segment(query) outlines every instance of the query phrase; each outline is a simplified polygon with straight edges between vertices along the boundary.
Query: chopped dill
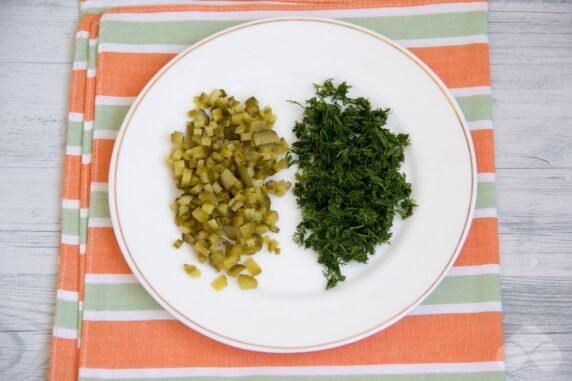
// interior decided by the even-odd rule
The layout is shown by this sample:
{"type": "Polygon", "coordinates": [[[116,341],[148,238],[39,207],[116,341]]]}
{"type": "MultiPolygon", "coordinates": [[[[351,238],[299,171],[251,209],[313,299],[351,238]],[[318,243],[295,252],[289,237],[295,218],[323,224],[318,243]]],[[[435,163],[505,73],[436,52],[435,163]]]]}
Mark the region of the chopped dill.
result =
{"type": "Polygon", "coordinates": [[[295,157],[288,156],[289,163],[298,163],[294,193],[302,213],[302,222],[298,225],[294,238],[295,242],[318,252],[318,262],[323,265],[328,289],[345,279],[340,267],[351,261],[366,263],[370,255],[374,254],[376,245],[387,243],[391,237],[390,229],[397,214],[403,218],[411,217],[415,204],[411,197],[411,187],[401,169],[404,159],[404,150],[409,144],[409,136],[405,134],[394,134],[385,127],[391,109],[373,108],[370,101],[363,97],[352,98],[348,96],[350,86],[343,82],[336,86],[331,79],[320,85],[315,85],[316,95],[305,101],[304,105],[294,102],[304,108],[302,119],[295,123],[293,131],[298,140],[291,147],[295,157]]]}

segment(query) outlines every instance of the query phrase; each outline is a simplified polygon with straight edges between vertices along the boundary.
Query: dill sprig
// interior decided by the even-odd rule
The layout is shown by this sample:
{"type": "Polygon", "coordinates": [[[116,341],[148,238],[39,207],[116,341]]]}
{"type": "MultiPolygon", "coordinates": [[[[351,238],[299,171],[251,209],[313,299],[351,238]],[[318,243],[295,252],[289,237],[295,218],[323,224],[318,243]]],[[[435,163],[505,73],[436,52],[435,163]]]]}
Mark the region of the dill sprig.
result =
{"type": "Polygon", "coordinates": [[[415,204],[411,197],[411,185],[401,171],[405,147],[409,145],[409,136],[405,134],[394,134],[384,127],[391,111],[387,108],[373,108],[370,101],[364,97],[352,98],[348,96],[350,86],[343,82],[336,86],[331,79],[320,85],[315,85],[316,95],[305,101],[302,119],[295,123],[293,130],[298,140],[291,146],[296,158],[289,157],[289,161],[298,164],[299,168],[296,174],[296,183],[293,190],[302,213],[302,221],[297,227],[294,240],[299,244],[317,251],[319,263],[323,265],[328,289],[345,279],[340,267],[351,261],[366,263],[370,255],[374,254],[376,245],[388,242],[392,236],[390,230],[396,213],[405,219],[412,214],[415,204]]]}

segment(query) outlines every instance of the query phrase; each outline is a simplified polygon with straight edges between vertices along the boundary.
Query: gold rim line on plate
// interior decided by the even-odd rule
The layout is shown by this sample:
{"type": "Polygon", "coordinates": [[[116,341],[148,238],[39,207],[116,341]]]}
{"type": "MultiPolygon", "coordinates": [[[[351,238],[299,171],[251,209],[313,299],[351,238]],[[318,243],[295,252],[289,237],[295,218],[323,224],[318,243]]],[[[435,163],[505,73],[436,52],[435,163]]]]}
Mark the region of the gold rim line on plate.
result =
{"type": "Polygon", "coordinates": [[[130,266],[134,273],[145,287],[149,290],[173,313],[188,326],[207,332],[214,337],[220,338],[226,343],[232,343],[248,347],[252,350],[272,350],[286,353],[290,351],[294,352],[313,351],[328,349],[339,345],[348,344],[371,335],[394,323],[428,296],[442,279],[458,256],[471,224],[471,214],[474,205],[475,177],[475,157],[469,133],[463,119],[444,86],[436,76],[414,55],[387,38],[372,31],[353,25],[332,20],[311,18],[282,18],[257,21],[242,25],[220,32],[193,45],[166,64],[161,70],[160,74],[156,75],[137,98],[129,112],[129,118],[123,123],[120,132],[119,140],[116,144],[117,154],[113,163],[113,177],[114,209],[120,238],[130,260],[130,266]],[[207,328],[193,321],[179,311],[163,298],[145,277],[137,265],[126,241],[121,224],[117,198],[117,173],[119,160],[121,153],[121,146],[134,114],[144,98],[158,80],[173,66],[192,52],[212,41],[236,31],[264,24],[293,21],[298,22],[314,22],[334,25],[356,31],[374,38],[390,46],[406,56],[429,76],[445,97],[455,114],[462,130],[469,153],[471,170],[471,189],[468,208],[463,229],[450,259],[434,282],[430,285],[426,291],[413,302],[392,317],[364,331],[345,338],[318,344],[303,346],[274,346],[251,343],[228,337],[207,328]]]}

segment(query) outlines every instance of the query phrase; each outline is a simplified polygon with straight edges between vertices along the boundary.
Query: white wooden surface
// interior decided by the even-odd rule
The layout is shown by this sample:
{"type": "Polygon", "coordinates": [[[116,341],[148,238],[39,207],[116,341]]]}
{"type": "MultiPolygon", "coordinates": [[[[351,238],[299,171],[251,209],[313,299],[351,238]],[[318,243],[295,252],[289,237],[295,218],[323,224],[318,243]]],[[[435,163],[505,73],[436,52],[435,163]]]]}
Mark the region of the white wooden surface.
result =
{"type": "MultiPolygon", "coordinates": [[[[502,278],[508,378],[512,380],[568,380],[572,374],[572,1],[500,1],[494,0],[490,7],[490,32],[497,162],[498,204],[500,223],[502,278]]],[[[45,378],[53,313],[60,214],[60,199],[66,111],[74,29],[78,18],[77,0],[0,0],[0,380],[33,380],[45,378]]]]}

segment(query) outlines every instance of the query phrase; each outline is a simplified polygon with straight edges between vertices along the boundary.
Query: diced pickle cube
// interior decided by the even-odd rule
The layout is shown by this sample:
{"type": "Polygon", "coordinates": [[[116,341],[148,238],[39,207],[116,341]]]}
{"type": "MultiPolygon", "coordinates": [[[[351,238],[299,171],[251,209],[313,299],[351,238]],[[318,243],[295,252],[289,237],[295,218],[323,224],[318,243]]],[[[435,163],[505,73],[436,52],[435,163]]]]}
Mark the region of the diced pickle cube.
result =
{"type": "Polygon", "coordinates": [[[184,269],[186,273],[190,276],[194,278],[196,278],[200,277],[201,273],[201,271],[194,265],[184,264],[184,269]]]}
{"type": "MultiPolygon", "coordinates": [[[[214,206],[212,204],[208,203],[204,203],[201,207],[201,209],[207,213],[208,215],[212,214],[213,210],[214,210],[214,206]]],[[[199,222],[203,222],[205,221],[201,221],[199,222]]]]}
{"type": "Polygon", "coordinates": [[[220,226],[216,220],[217,219],[212,219],[207,222],[207,223],[210,229],[214,230],[218,230],[220,227],[220,226]]]}
{"type": "Polygon", "coordinates": [[[236,264],[227,271],[227,273],[228,275],[236,277],[239,274],[246,268],[245,266],[240,264],[236,264]]]}
{"type": "Polygon", "coordinates": [[[208,155],[208,148],[204,146],[201,145],[201,146],[194,147],[192,150],[192,154],[193,158],[198,159],[205,159],[208,155]]]}
{"type": "Polygon", "coordinates": [[[263,120],[256,120],[251,123],[251,130],[254,132],[258,132],[266,130],[267,128],[266,122],[263,120]]]}
{"type": "Polygon", "coordinates": [[[280,140],[276,132],[271,130],[267,130],[269,131],[263,131],[254,133],[252,136],[252,142],[254,146],[257,146],[269,144],[275,144],[280,142],[280,140]]]}
{"type": "Polygon", "coordinates": [[[245,290],[256,289],[258,284],[257,280],[253,277],[248,275],[240,274],[239,276],[238,274],[238,279],[239,287],[243,290],[245,290]]]}
{"type": "Polygon", "coordinates": [[[239,228],[241,236],[241,237],[246,238],[250,238],[254,233],[256,228],[256,224],[253,222],[249,222],[244,224],[239,228]]]}
{"type": "Polygon", "coordinates": [[[193,198],[191,195],[183,195],[177,199],[178,204],[181,205],[189,205],[193,198]]]}
{"type": "Polygon", "coordinates": [[[266,213],[265,220],[266,224],[267,224],[270,226],[274,226],[278,220],[278,216],[277,212],[273,211],[269,211],[266,213]]]}
{"type": "Polygon", "coordinates": [[[239,260],[239,256],[233,256],[235,255],[227,257],[223,260],[223,264],[225,269],[228,270],[237,264],[239,260]]]}
{"type": "Polygon", "coordinates": [[[261,269],[257,263],[253,258],[248,258],[244,263],[244,265],[247,269],[250,274],[255,276],[256,275],[260,274],[261,270],[261,269]]]}
{"type": "Polygon", "coordinates": [[[227,287],[227,279],[225,275],[220,275],[220,276],[215,279],[215,280],[211,282],[211,286],[217,291],[221,291],[223,289],[227,287]]]}
{"type": "Polygon", "coordinates": [[[193,170],[189,169],[185,168],[183,171],[180,184],[181,188],[185,188],[189,187],[190,183],[191,183],[192,171],[193,170]]]}
{"type": "Polygon", "coordinates": [[[227,189],[229,189],[238,182],[238,179],[227,169],[225,169],[221,174],[220,178],[222,182],[222,185],[227,189]]]}
{"type": "Polygon", "coordinates": [[[178,132],[173,132],[171,135],[171,139],[172,143],[176,143],[179,144],[183,143],[184,139],[184,134],[181,132],[180,132],[176,131],[178,132]]]}
{"type": "Polygon", "coordinates": [[[205,222],[208,220],[209,216],[209,215],[204,209],[199,207],[194,210],[193,209],[192,215],[197,221],[201,222],[205,222]]]}

